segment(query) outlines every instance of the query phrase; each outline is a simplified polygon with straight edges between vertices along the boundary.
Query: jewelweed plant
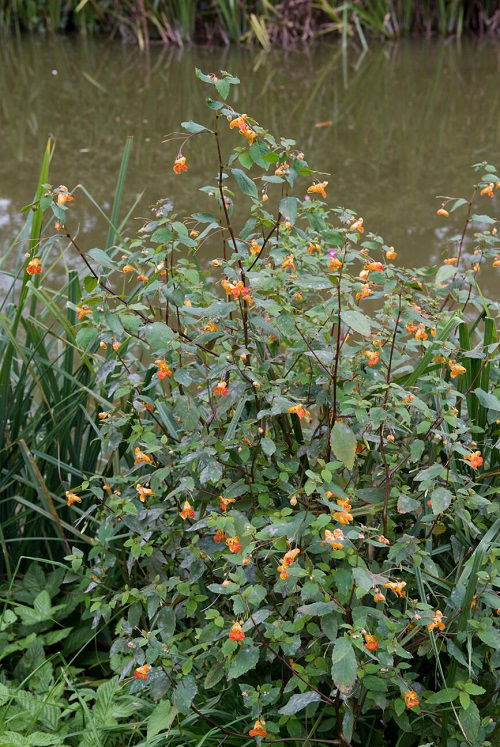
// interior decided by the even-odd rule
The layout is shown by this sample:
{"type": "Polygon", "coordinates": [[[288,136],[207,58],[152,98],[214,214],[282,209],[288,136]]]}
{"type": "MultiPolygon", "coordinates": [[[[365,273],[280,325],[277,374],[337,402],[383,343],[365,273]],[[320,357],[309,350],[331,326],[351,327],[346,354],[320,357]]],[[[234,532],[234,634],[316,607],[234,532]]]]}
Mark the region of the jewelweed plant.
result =
{"type": "MultiPolygon", "coordinates": [[[[74,570],[87,575],[87,614],[94,626],[118,619],[110,656],[111,669],[164,718],[163,745],[173,724],[197,721],[227,744],[368,745],[490,745],[494,728],[495,674],[499,651],[496,543],[500,522],[497,515],[499,408],[497,305],[482,296],[477,276],[500,264],[496,221],[484,213],[486,203],[496,205],[500,180],[493,165],[478,163],[471,197],[441,196],[436,207],[444,222],[455,209],[464,212],[464,229],[443,265],[414,270],[399,266],[396,250],[350,209],[330,207],[331,178],[312,169],[292,139],[274,137],[256,119],[226,103],[238,80],[225,71],[216,76],[196,73],[208,88],[206,125],[190,121],[169,138],[175,180],[197,167],[189,158],[191,137],[202,137],[214,153],[211,179],[193,198],[197,211],[183,219],[162,201],[136,235],[106,249],[87,250],[71,230],[70,192],[64,187],[46,191],[40,201],[83,261],[85,294],[77,306],[77,344],[94,366],[101,407],[97,420],[101,468],[76,485],[67,480],[67,501],[80,532],[98,520],[91,550],[68,555],[74,570]],[[202,259],[206,245],[220,256],[210,261],[202,259]],[[234,719],[223,716],[230,702],[234,719]]],[[[43,274],[44,257],[33,252],[26,260],[27,273],[43,274]]]]}

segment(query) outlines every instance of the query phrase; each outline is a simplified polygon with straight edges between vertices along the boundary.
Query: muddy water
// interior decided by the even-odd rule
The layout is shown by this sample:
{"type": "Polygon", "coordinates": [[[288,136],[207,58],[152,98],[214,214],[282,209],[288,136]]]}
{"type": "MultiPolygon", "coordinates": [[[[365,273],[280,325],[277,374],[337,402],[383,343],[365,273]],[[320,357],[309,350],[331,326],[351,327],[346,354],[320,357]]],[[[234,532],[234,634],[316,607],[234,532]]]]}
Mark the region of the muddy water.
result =
{"type": "MultiPolygon", "coordinates": [[[[56,148],[51,171],[52,184],[85,185],[98,203],[108,211],[126,136],[134,137],[125,192],[124,211],[143,193],[132,215],[139,227],[154,200],[169,197],[180,214],[205,207],[205,196],[196,189],[209,182],[215,172],[215,155],[200,141],[189,149],[190,171],[176,178],[170,170],[177,146],[162,142],[181,120],[205,121],[210,116],[200,97],[203,88],[193,75],[195,65],[207,71],[230,70],[242,79],[235,108],[247,111],[276,134],[296,139],[311,165],[329,173],[331,203],[347,205],[363,215],[367,229],[376,231],[397,248],[402,263],[413,264],[438,263],[463,228],[457,215],[444,222],[435,215],[438,195],[468,196],[473,179],[471,164],[483,160],[500,164],[500,46],[493,43],[404,42],[394,46],[373,47],[363,56],[353,49],[343,56],[339,46],[325,44],[306,51],[265,53],[238,49],[189,49],[182,51],[152,49],[148,55],[113,42],[72,39],[29,38],[0,42],[0,256],[4,255],[25,218],[19,210],[31,200],[47,136],[55,138],[56,148]]],[[[71,209],[73,229],[77,225],[81,243],[86,249],[104,244],[107,227],[82,191],[71,209]]],[[[14,270],[23,247],[21,243],[3,264],[14,270]]],[[[500,213],[499,192],[487,208],[500,213]]],[[[488,279],[489,290],[496,281],[488,279]]]]}

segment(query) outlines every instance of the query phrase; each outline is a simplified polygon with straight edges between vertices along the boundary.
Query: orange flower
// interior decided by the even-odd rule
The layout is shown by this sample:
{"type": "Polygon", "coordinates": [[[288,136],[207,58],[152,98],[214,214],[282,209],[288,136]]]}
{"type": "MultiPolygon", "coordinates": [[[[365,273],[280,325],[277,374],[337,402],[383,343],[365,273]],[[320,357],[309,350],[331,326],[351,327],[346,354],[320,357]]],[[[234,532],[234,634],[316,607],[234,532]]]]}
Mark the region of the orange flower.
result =
{"type": "Polygon", "coordinates": [[[278,564],[277,570],[280,574],[280,579],[284,580],[289,577],[287,570],[294,562],[296,557],[300,554],[300,548],[295,548],[295,549],[287,551],[281,560],[279,566],[278,564]]]}
{"type": "Polygon", "coordinates": [[[385,545],[390,545],[390,541],[384,535],[380,535],[376,537],[377,541],[385,545]]]}
{"type": "Polygon", "coordinates": [[[226,539],[226,544],[231,552],[234,553],[238,553],[241,551],[242,547],[239,536],[233,536],[235,537],[230,537],[226,539]]]}
{"type": "Polygon", "coordinates": [[[232,129],[238,127],[240,134],[246,137],[250,144],[251,145],[256,138],[258,134],[245,122],[248,117],[247,113],[235,118],[230,121],[229,126],[232,129]]]}
{"type": "Polygon", "coordinates": [[[289,165],[287,162],[283,162],[283,163],[278,165],[274,172],[276,176],[282,177],[286,175],[285,174],[289,172],[289,165]]]}
{"type": "Polygon", "coordinates": [[[375,635],[367,634],[364,635],[365,642],[364,646],[367,650],[372,652],[376,651],[379,647],[379,644],[377,639],[375,635]]]}
{"type": "Polygon", "coordinates": [[[60,206],[64,206],[66,203],[74,200],[74,197],[68,193],[68,189],[65,185],[61,185],[57,188],[59,191],[57,197],[57,204],[60,206]]]}
{"type": "Polygon", "coordinates": [[[236,502],[236,498],[226,498],[222,496],[219,496],[219,502],[220,502],[219,506],[221,511],[227,511],[228,507],[232,504],[236,502]]]}
{"type": "Polygon", "coordinates": [[[435,630],[436,628],[441,631],[445,630],[445,625],[443,622],[443,614],[440,610],[436,610],[434,614],[433,620],[428,624],[428,630],[431,631],[435,630]]]}
{"type": "Polygon", "coordinates": [[[293,295],[294,298],[299,302],[303,301],[303,295],[299,292],[295,292],[293,295]]]}
{"type": "Polygon", "coordinates": [[[245,634],[242,629],[240,622],[235,621],[232,626],[231,630],[228,634],[228,638],[235,641],[241,641],[245,639],[245,634]]]}
{"type": "Polygon", "coordinates": [[[28,262],[26,269],[27,274],[32,275],[38,275],[42,273],[42,266],[38,257],[36,257],[28,262]]]}
{"type": "Polygon", "coordinates": [[[135,271],[135,270],[134,266],[130,264],[126,264],[122,269],[123,274],[124,273],[127,273],[135,271]]]}
{"type": "Polygon", "coordinates": [[[294,261],[294,254],[290,254],[285,257],[285,258],[281,265],[282,269],[284,269],[288,267],[292,268],[293,270],[297,270],[294,261]]]}
{"type": "Polygon", "coordinates": [[[320,183],[315,183],[311,185],[307,188],[307,194],[320,194],[323,199],[326,199],[326,187],[328,184],[328,180],[320,183]]]}
{"type": "Polygon", "coordinates": [[[458,263],[459,258],[457,257],[452,257],[443,260],[443,264],[448,265],[454,265],[458,263]]]}
{"type": "Polygon", "coordinates": [[[209,332],[210,333],[214,332],[218,330],[218,327],[214,322],[210,321],[205,325],[204,330],[205,332],[209,332]]]}
{"type": "Polygon", "coordinates": [[[148,281],[148,277],[142,273],[137,275],[137,280],[141,282],[146,282],[148,281]]]}
{"type": "Polygon", "coordinates": [[[163,378],[172,376],[173,373],[168,364],[164,359],[156,359],[155,364],[159,369],[156,374],[159,379],[163,379],[163,378]]]}
{"type": "Polygon", "coordinates": [[[263,720],[256,720],[252,729],[248,732],[249,736],[255,737],[256,736],[266,737],[268,732],[264,729],[265,723],[263,720]]]}
{"type": "Polygon", "coordinates": [[[494,260],[492,264],[493,267],[500,267],[500,258],[498,258],[494,260]]]}
{"type": "Polygon", "coordinates": [[[110,416],[110,412],[108,411],[103,411],[98,413],[98,417],[100,420],[104,420],[110,416]]]}
{"type": "Polygon", "coordinates": [[[437,215],[440,216],[449,217],[449,212],[443,208],[439,208],[436,212],[437,215]]]}
{"type": "Polygon", "coordinates": [[[483,459],[480,451],[471,452],[463,458],[469,462],[472,469],[476,469],[483,465],[483,459]]]}
{"type": "Polygon", "coordinates": [[[487,196],[491,198],[495,197],[494,196],[494,191],[495,185],[494,183],[491,183],[487,184],[482,190],[481,188],[480,195],[483,196],[487,196]]]}
{"type": "Polygon", "coordinates": [[[379,351],[374,351],[366,350],[365,349],[364,354],[368,359],[368,366],[372,367],[377,365],[380,361],[380,356],[379,351]]]}
{"type": "Polygon", "coordinates": [[[154,464],[153,457],[149,455],[142,452],[139,447],[136,447],[134,452],[135,456],[134,465],[137,465],[142,463],[147,464],[154,464]]]}
{"type": "Polygon", "coordinates": [[[67,506],[71,506],[74,503],[81,503],[82,499],[77,495],[69,491],[66,491],[65,495],[67,499],[67,506]]]}
{"type": "Polygon", "coordinates": [[[373,272],[381,272],[385,269],[384,268],[383,264],[380,262],[370,262],[364,266],[364,270],[366,271],[373,272]]]}
{"type": "Polygon", "coordinates": [[[195,514],[194,510],[189,502],[189,501],[186,500],[183,504],[182,510],[181,510],[179,514],[182,519],[185,520],[188,518],[193,519],[195,514]]]}
{"type": "Polygon", "coordinates": [[[411,395],[407,395],[403,400],[404,403],[407,404],[411,403],[415,398],[414,396],[410,394],[411,395]]]}
{"type": "Polygon", "coordinates": [[[391,260],[393,260],[397,258],[397,253],[394,248],[394,247],[391,246],[385,253],[386,259],[391,260]]]}
{"type": "Polygon", "coordinates": [[[384,602],[386,598],[384,594],[379,591],[378,587],[375,591],[373,598],[374,602],[384,602]]]}
{"type": "Polygon", "coordinates": [[[137,679],[147,680],[148,678],[148,673],[151,669],[151,665],[145,664],[135,669],[134,674],[134,678],[137,679]]]}
{"type": "Polygon", "coordinates": [[[229,391],[228,387],[227,386],[227,382],[223,381],[221,381],[214,387],[213,391],[215,395],[220,396],[224,396],[228,395],[229,391]]]}
{"type": "Polygon", "coordinates": [[[385,584],[384,583],[383,587],[389,589],[399,597],[402,598],[405,596],[404,587],[406,586],[406,582],[389,582],[385,584]]]}
{"type": "Polygon", "coordinates": [[[186,157],[182,155],[179,155],[176,159],[174,163],[173,169],[174,173],[179,174],[183,172],[187,172],[188,168],[186,164],[186,157]]]}
{"type": "Polygon", "coordinates": [[[241,297],[246,303],[252,304],[253,301],[250,295],[250,289],[244,286],[244,283],[241,281],[233,285],[226,277],[221,282],[221,284],[225,290],[227,295],[231,295],[235,298],[241,297]]]}
{"type": "Polygon", "coordinates": [[[348,501],[339,501],[338,499],[337,503],[342,507],[343,511],[338,511],[333,513],[333,518],[341,524],[346,526],[353,521],[353,517],[350,511],[351,507],[348,501]]]}
{"type": "Polygon", "coordinates": [[[226,537],[226,536],[223,530],[219,529],[218,529],[216,533],[213,537],[213,541],[217,544],[219,544],[225,541],[226,537]]]}
{"type": "Polygon", "coordinates": [[[146,500],[148,496],[154,496],[155,494],[152,490],[152,489],[144,487],[140,484],[136,484],[136,489],[138,493],[139,500],[144,503],[146,500]]]}
{"type": "Polygon", "coordinates": [[[363,284],[361,287],[360,291],[356,294],[356,300],[362,300],[367,297],[371,295],[372,295],[373,292],[368,284],[363,284]]]}
{"type": "Polygon", "coordinates": [[[85,305],[83,306],[77,306],[77,318],[80,320],[92,314],[92,309],[85,305]]]}
{"type": "Polygon", "coordinates": [[[299,404],[288,408],[288,412],[291,413],[298,415],[299,419],[303,419],[305,417],[310,417],[310,412],[301,405],[299,404]]]}
{"type": "Polygon", "coordinates": [[[418,330],[418,326],[410,322],[409,321],[406,325],[406,331],[409,333],[413,334],[418,330]]]}
{"type": "Polygon", "coordinates": [[[331,259],[330,257],[329,271],[331,272],[337,269],[342,267],[343,265],[342,261],[340,260],[336,257],[332,257],[331,259]]]}
{"type": "Polygon", "coordinates": [[[344,546],[341,541],[345,539],[344,534],[342,530],[337,528],[333,532],[327,529],[325,531],[325,540],[320,544],[329,544],[333,550],[343,550],[344,546]]]}
{"type": "Polygon", "coordinates": [[[261,247],[255,239],[253,239],[250,244],[249,250],[252,255],[257,254],[261,251],[261,247]]]}
{"type": "Polygon", "coordinates": [[[321,253],[321,248],[320,244],[316,243],[312,243],[308,246],[307,251],[312,254],[315,252],[321,253]]]}
{"type": "Polygon", "coordinates": [[[415,333],[415,340],[420,340],[424,341],[428,339],[428,335],[423,324],[420,324],[415,333]]]}
{"type": "Polygon", "coordinates": [[[410,690],[404,694],[404,698],[406,706],[409,709],[416,707],[420,704],[416,691],[410,690]]]}
{"type": "Polygon", "coordinates": [[[353,222],[350,226],[351,231],[352,230],[356,230],[360,233],[364,233],[363,218],[359,218],[353,222]]]}
{"type": "Polygon", "coordinates": [[[448,364],[450,368],[450,374],[451,378],[455,378],[460,375],[466,372],[466,368],[460,364],[459,364],[452,360],[448,360],[448,364]]]}

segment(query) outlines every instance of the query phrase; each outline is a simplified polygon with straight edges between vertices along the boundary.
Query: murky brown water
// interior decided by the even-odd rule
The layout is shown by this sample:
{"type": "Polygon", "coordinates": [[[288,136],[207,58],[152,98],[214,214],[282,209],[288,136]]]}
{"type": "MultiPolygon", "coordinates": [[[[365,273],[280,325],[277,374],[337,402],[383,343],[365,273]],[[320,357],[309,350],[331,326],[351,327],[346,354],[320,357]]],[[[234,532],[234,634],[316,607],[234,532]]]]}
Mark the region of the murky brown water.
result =
{"type": "MultiPolygon", "coordinates": [[[[190,172],[176,178],[171,170],[176,144],[162,144],[163,137],[188,118],[203,121],[209,114],[201,99],[203,87],[192,74],[196,65],[207,71],[230,70],[241,77],[240,106],[279,136],[295,137],[311,165],[331,173],[329,192],[331,203],[349,206],[364,216],[366,228],[376,231],[396,247],[404,264],[436,263],[461,229],[460,216],[453,216],[445,223],[436,216],[436,195],[468,195],[474,177],[469,165],[482,160],[500,164],[500,44],[406,41],[394,46],[373,47],[362,57],[353,49],[343,58],[340,46],[324,44],[306,51],[274,52],[267,54],[237,49],[152,50],[148,56],[114,42],[30,38],[0,42],[0,250],[3,255],[24,220],[20,208],[31,200],[45,143],[50,134],[57,140],[50,178],[53,184],[84,184],[98,202],[108,209],[126,136],[135,137],[124,197],[127,207],[142,190],[144,195],[133,216],[148,215],[148,206],[159,198],[169,197],[179,213],[202,208],[205,197],[195,189],[209,182],[215,170],[215,158],[202,139],[189,150],[190,172]],[[330,121],[332,125],[316,129],[315,123],[330,121]]],[[[80,240],[85,249],[104,244],[107,228],[81,192],[71,210],[73,227],[78,221],[80,240]]],[[[486,206],[499,214],[499,194],[486,206]]],[[[8,261],[12,269],[17,262],[13,255],[8,261]]]]}

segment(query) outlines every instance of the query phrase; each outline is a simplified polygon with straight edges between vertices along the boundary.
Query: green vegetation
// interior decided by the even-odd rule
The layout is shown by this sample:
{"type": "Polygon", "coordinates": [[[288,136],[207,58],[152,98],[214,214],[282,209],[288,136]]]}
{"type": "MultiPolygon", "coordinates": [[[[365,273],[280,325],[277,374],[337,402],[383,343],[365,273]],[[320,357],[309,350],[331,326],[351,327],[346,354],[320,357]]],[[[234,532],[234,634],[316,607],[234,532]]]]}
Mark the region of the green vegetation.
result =
{"type": "Polygon", "coordinates": [[[4,665],[0,679],[0,746],[224,745],[449,747],[492,746],[499,657],[498,586],[499,381],[498,305],[484,297],[478,284],[479,271],[500,266],[497,227],[484,204],[496,205],[500,179],[493,164],[476,164],[472,195],[441,197],[435,208],[444,222],[454,211],[462,211],[464,229],[441,267],[401,268],[395,251],[350,209],[329,206],[327,177],[311,167],[292,139],[274,137],[257,120],[227,103],[239,80],[225,72],[218,77],[197,71],[209,107],[206,122],[187,121],[170,138],[174,181],[198,167],[190,158],[191,137],[202,138],[213,155],[211,182],[192,195],[198,210],[184,219],[161,201],[137,234],[129,237],[121,199],[131,143],[125,147],[106,239],[90,251],[72,226],[71,201],[91,198],[87,189],[49,185],[51,149],[48,145],[26,227],[15,250],[28,248],[0,317],[2,432],[0,477],[3,563],[0,629],[4,665]],[[50,291],[49,270],[62,244],[81,261],[82,273],[70,272],[65,288],[50,291]],[[206,243],[218,248],[218,259],[203,260],[206,243]]]}
{"type": "Polygon", "coordinates": [[[355,38],[365,47],[367,34],[391,40],[409,34],[432,34],[460,36],[465,33],[498,35],[500,31],[500,13],[496,0],[441,0],[434,2],[419,0],[348,0],[339,4],[328,0],[124,0],[118,3],[111,0],[68,2],[60,0],[0,0],[0,29],[4,31],[77,31],[83,34],[113,34],[144,47],[150,40],[180,46],[192,42],[224,44],[245,42],[258,44],[267,49],[277,45],[287,45],[304,42],[327,35],[355,38]]]}

